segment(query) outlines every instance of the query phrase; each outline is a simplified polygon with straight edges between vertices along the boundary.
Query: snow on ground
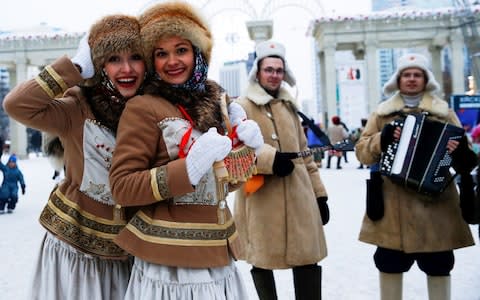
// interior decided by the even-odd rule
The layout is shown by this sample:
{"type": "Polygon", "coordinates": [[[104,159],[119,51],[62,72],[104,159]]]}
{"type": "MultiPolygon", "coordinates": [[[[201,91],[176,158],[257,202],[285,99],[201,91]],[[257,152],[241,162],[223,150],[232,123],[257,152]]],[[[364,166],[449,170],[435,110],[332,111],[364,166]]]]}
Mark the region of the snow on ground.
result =
{"type": "MultiPolygon", "coordinates": [[[[323,300],[364,300],[379,299],[378,276],[372,257],[375,247],[358,241],[358,234],[365,207],[365,180],[369,174],[367,169],[360,170],[356,169],[358,165],[353,153],[349,153],[350,162],[344,165],[342,170],[321,168],[321,175],[329,194],[329,204],[332,218],[325,228],[329,254],[321,263],[323,270],[323,300]]],[[[27,191],[25,195],[20,195],[18,206],[13,214],[0,215],[0,227],[2,231],[0,242],[0,300],[25,299],[42,237],[45,231],[38,223],[39,214],[46,202],[48,196],[55,183],[52,179],[53,171],[45,157],[32,157],[27,160],[20,160],[18,163],[25,176],[27,191]]],[[[471,226],[477,245],[455,251],[456,264],[452,274],[452,300],[480,300],[480,253],[477,226],[471,226]]],[[[404,275],[404,300],[428,299],[425,275],[414,265],[410,271],[404,275]]],[[[294,299],[294,291],[291,270],[277,270],[274,272],[280,300],[294,299]]],[[[250,266],[244,262],[237,262],[238,266],[244,276],[244,281],[251,299],[258,299],[250,274],[250,266]]],[[[233,197],[229,196],[229,201],[232,208],[233,197]]]]}

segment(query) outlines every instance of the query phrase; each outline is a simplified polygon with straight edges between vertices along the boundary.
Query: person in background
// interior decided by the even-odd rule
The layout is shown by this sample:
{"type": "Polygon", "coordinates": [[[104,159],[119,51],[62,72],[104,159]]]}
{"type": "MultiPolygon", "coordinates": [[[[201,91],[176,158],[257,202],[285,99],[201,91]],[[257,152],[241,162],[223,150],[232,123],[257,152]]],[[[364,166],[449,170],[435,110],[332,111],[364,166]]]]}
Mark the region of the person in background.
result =
{"type": "MultiPolygon", "coordinates": [[[[341,120],[340,119],[340,124],[344,129],[347,133],[347,134],[349,133],[349,129],[345,123],[341,120]]],[[[349,151],[343,151],[342,154],[345,163],[348,163],[347,152],[349,151]]],[[[348,139],[348,136],[347,137],[348,139]]]]}
{"type": "MultiPolygon", "coordinates": [[[[344,126],[341,125],[341,121],[339,116],[334,116],[331,119],[332,123],[328,126],[327,130],[327,134],[329,138],[332,145],[334,145],[339,142],[341,142],[347,138],[348,138],[348,133],[344,126]]],[[[337,157],[337,162],[336,169],[342,169],[341,165],[341,161],[344,151],[338,150],[329,150],[328,153],[327,164],[326,168],[330,168],[331,162],[332,157],[337,157]]]]}
{"type": "Polygon", "coordinates": [[[37,157],[40,156],[42,143],[42,135],[40,131],[36,130],[32,130],[31,138],[30,140],[31,150],[37,157]]]}
{"type": "MultiPolygon", "coordinates": [[[[454,266],[454,249],[472,246],[474,242],[468,225],[462,218],[457,187],[452,182],[439,196],[426,196],[404,186],[395,183],[385,176],[381,176],[381,196],[384,200],[376,204],[383,207],[378,219],[374,220],[364,215],[359,240],[377,246],[373,259],[380,276],[380,292],[382,300],[402,300],[403,273],[409,271],[415,261],[427,277],[429,300],[450,300],[450,273],[454,266]]],[[[399,58],[396,71],[384,86],[384,94],[391,97],[378,105],[369,118],[355,149],[358,160],[363,164],[372,165],[379,163],[382,154],[393,141],[398,141],[401,134],[401,128],[392,124],[393,120],[400,118],[403,114],[416,113],[427,113],[429,119],[448,123],[462,127],[454,111],[449,108],[448,103],[436,95],[439,86],[428,66],[427,58],[422,55],[410,53],[399,58]]],[[[467,139],[464,137],[461,142],[450,140],[447,145],[447,150],[451,153],[454,167],[460,174],[469,172],[476,164],[475,155],[471,156],[467,139]]]]}
{"type": "MultiPolygon", "coordinates": [[[[321,147],[326,145],[322,139],[311,129],[307,127],[306,135],[307,137],[308,147],[311,148],[321,147]]],[[[322,160],[324,156],[324,152],[322,151],[318,151],[313,153],[313,158],[315,162],[319,168],[322,166],[322,160]]],[[[322,124],[318,123],[313,126],[317,126],[319,130],[323,130],[321,128],[321,125],[322,124]]]]}
{"type": "Polygon", "coordinates": [[[183,2],[165,2],[148,7],[140,16],[141,35],[147,60],[149,79],[144,95],[136,97],[128,102],[120,120],[115,151],[110,172],[110,182],[114,198],[119,206],[139,208],[114,241],[134,257],[134,265],[125,299],[248,299],[241,275],[233,261],[243,249],[225,198],[234,187],[217,180],[214,163],[223,161],[232,150],[232,140],[227,136],[226,121],[227,116],[235,129],[238,139],[254,150],[264,143],[257,124],[250,120],[245,120],[245,114],[239,105],[229,104],[224,91],[217,83],[207,78],[213,42],[212,34],[206,22],[195,7],[183,2]]]}
{"type": "Polygon", "coordinates": [[[115,236],[126,224],[126,213],[122,208],[116,207],[110,191],[108,172],[115,147],[115,137],[119,118],[127,101],[141,91],[146,69],[141,44],[139,23],[135,17],[124,15],[111,15],[99,19],[81,40],[73,59],[63,56],[44,68],[37,77],[20,84],[7,95],[3,104],[6,112],[13,118],[27,126],[58,137],[64,150],[60,151],[65,165],[65,178],[54,188],[40,216],[40,223],[48,230],[42,242],[29,299],[123,299],[130,278],[131,262],[128,254],[114,243],[115,236]]]}
{"type": "Polygon", "coordinates": [[[277,299],[273,269],[292,269],[296,299],[321,299],[321,267],[317,263],[327,256],[327,250],[323,226],[329,221],[328,196],[312,156],[298,157],[297,153],[307,149],[307,141],[297,111],[295,100],[283,83],[295,86],[295,79],[285,59],[285,47],[278,42],[267,40],[256,45],[256,58],[249,76],[249,84],[244,94],[236,101],[246,110],[247,118],[258,122],[265,142],[257,153],[257,170],[264,183],[255,191],[240,189],[236,192],[234,215],[240,237],[246,244],[246,252],[240,257],[252,265],[251,273],[259,299],[277,299]]]}
{"type": "MultiPolygon", "coordinates": [[[[359,121],[361,121],[361,126],[357,128],[352,132],[351,137],[351,141],[355,144],[356,144],[360,137],[364,129],[367,122],[367,118],[363,118],[359,121]]],[[[360,162],[359,167],[358,165],[357,169],[363,169],[364,167],[364,165],[360,162]]],[[[367,167],[368,169],[368,166],[367,167]]]]}
{"type": "Polygon", "coordinates": [[[0,214],[3,214],[5,209],[5,204],[7,207],[7,213],[12,213],[14,210],[18,201],[18,186],[20,185],[23,196],[26,190],[26,187],[23,174],[17,165],[17,159],[16,155],[12,154],[7,161],[6,165],[0,162],[0,168],[3,174],[3,181],[1,185],[0,192],[0,214]]]}

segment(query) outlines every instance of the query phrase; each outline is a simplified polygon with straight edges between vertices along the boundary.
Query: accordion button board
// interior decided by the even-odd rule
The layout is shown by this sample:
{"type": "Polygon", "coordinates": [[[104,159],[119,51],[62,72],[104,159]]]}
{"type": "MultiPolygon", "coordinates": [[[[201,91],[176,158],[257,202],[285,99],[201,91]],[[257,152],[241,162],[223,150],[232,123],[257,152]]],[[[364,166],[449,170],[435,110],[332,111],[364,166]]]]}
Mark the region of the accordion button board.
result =
{"type": "Polygon", "coordinates": [[[426,114],[409,114],[403,119],[393,121],[392,124],[402,128],[400,139],[388,145],[387,149],[382,155],[380,163],[380,172],[384,175],[388,177],[394,182],[423,194],[432,195],[438,194],[442,192],[450,182],[451,175],[450,170],[452,159],[447,150],[447,144],[449,140],[460,140],[464,134],[464,129],[450,124],[428,119],[426,114]]]}

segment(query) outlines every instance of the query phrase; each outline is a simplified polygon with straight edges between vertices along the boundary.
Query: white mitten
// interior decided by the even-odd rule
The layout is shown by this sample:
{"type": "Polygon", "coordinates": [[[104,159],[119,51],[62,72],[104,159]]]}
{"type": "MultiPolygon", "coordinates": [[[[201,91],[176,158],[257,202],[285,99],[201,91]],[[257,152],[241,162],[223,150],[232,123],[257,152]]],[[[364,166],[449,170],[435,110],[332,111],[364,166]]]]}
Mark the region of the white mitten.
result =
{"type": "Polygon", "coordinates": [[[258,125],[255,121],[251,120],[245,120],[240,123],[237,128],[237,133],[238,139],[248,146],[254,149],[256,153],[261,148],[264,143],[264,140],[260,129],[258,125]]]}
{"type": "Polygon", "coordinates": [[[247,118],[246,112],[245,111],[240,104],[233,102],[229,104],[228,109],[228,113],[230,121],[233,127],[234,126],[239,124],[239,123],[247,118]]]}
{"type": "Polygon", "coordinates": [[[226,136],[220,135],[215,128],[210,128],[207,132],[200,136],[194,143],[187,154],[186,161],[187,172],[191,184],[196,185],[204,174],[212,167],[214,162],[223,160],[232,149],[232,144],[230,139],[226,136]]]}
{"type": "Polygon", "coordinates": [[[75,56],[70,60],[76,65],[80,66],[81,70],[81,74],[82,78],[87,79],[93,77],[94,73],[94,66],[92,61],[91,50],[88,41],[89,34],[87,33],[80,41],[75,56]]]}

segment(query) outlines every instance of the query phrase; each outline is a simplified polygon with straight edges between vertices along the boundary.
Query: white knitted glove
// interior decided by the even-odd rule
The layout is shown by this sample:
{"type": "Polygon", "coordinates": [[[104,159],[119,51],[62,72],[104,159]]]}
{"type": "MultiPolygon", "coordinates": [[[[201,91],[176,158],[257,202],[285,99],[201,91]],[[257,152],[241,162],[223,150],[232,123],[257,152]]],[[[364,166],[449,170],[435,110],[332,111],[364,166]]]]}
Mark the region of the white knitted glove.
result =
{"type": "Polygon", "coordinates": [[[92,61],[91,52],[90,45],[89,47],[88,40],[89,34],[87,33],[80,41],[75,56],[70,60],[76,65],[80,66],[81,70],[81,74],[82,78],[87,79],[93,77],[94,73],[94,66],[92,61]]]}
{"type": "Polygon", "coordinates": [[[203,134],[197,139],[195,141],[188,153],[186,159],[186,164],[188,176],[191,184],[196,185],[204,174],[212,167],[214,162],[223,160],[232,149],[232,144],[230,139],[226,136],[220,135],[215,128],[210,128],[207,132],[203,134]]]}
{"type": "Polygon", "coordinates": [[[260,129],[258,125],[255,121],[251,120],[245,120],[240,123],[237,128],[237,135],[239,140],[249,147],[255,149],[256,154],[259,149],[264,145],[264,140],[260,129]]]}
{"type": "Polygon", "coordinates": [[[239,124],[239,123],[247,118],[246,112],[245,111],[240,104],[233,102],[229,104],[228,109],[228,113],[230,121],[233,127],[234,126],[239,124]]]}

